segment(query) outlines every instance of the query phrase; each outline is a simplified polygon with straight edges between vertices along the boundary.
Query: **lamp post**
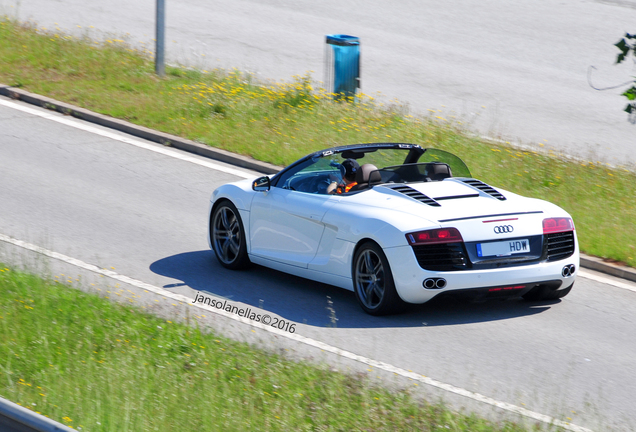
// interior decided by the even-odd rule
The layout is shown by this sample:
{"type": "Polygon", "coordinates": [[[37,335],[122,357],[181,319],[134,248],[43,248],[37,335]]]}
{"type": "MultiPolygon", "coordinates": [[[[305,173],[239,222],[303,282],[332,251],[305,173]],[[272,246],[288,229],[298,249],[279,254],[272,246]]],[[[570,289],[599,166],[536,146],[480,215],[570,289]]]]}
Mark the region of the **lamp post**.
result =
{"type": "Polygon", "coordinates": [[[165,58],[164,54],[165,50],[165,0],[156,0],[156,41],[155,64],[155,71],[158,76],[163,77],[165,76],[165,58]]]}

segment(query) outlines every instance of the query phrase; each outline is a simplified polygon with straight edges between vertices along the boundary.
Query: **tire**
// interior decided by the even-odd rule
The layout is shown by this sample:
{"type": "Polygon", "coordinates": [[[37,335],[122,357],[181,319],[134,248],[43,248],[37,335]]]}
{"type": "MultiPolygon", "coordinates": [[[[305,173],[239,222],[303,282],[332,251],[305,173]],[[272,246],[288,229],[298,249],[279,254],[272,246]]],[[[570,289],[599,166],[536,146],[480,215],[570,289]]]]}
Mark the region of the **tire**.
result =
{"type": "Polygon", "coordinates": [[[248,267],[250,263],[247,253],[246,240],[243,224],[239,213],[235,206],[229,201],[224,200],[215,206],[210,219],[210,242],[217,258],[221,265],[229,269],[236,270],[248,267]]]}
{"type": "Polygon", "coordinates": [[[564,297],[569,294],[574,284],[573,282],[570,286],[564,289],[555,291],[551,290],[546,287],[538,287],[533,289],[527,293],[522,296],[524,300],[533,301],[537,301],[556,300],[564,297]]]}
{"type": "Polygon", "coordinates": [[[404,308],[404,303],[400,298],[396,291],[393,278],[388,261],[382,250],[376,243],[366,242],[359,247],[354,257],[352,273],[355,294],[358,301],[364,311],[372,315],[378,316],[397,312],[404,308]]]}

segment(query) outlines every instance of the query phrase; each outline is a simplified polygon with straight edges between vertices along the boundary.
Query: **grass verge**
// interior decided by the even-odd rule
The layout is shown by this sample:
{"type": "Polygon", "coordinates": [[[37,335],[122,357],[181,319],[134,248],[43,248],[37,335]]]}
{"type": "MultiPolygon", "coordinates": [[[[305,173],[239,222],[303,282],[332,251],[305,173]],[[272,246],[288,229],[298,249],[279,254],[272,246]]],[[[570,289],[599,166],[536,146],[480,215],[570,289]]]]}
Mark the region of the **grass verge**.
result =
{"type": "Polygon", "coordinates": [[[353,376],[331,371],[328,366],[316,366],[292,361],[201,330],[151,316],[134,307],[123,306],[95,296],[0,265],[0,388],[1,396],[77,429],[93,431],[201,431],[205,430],[332,431],[368,430],[379,431],[409,430],[428,431],[520,431],[528,430],[508,421],[497,424],[472,416],[456,414],[438,405],[430,405],[413,398],[407,390],[391,392],[371,384],[366,376],[353,376]]]}
{"type": "Polygon", "coordinates": [[[312,151],[336,145],[380,141],[411,142],[447,150],[459,155],[467,164],[475,177],[501,188],[524,195],[548,200],[564,208],[574,216],[582,252],[636,266],[636,231],[632,228],[636,215],[636,173],[625,168],[613,168],[596,161],[584,162],[569,160],[549,152],[525,151],[475,138],[461,121],[434,109],[425,116],[410,116],[406,107],[397,102],[389,106],[378,103],[371,96],[361,95],[356,104],[336,102],[327,94],[314,88],[310,75],[295,77],[288,82],[256,82],[252,76],[238,71],[203,71],[177,67],[167,67],[167,78],[159,79],[155,76],[153,63],[146,54],[136,51],[120,40],[93,41],[89,37],[73,38],[62,33],[0,18],[0,82],[87,108],[101,113],[275,164],[285,165],[312,151]]]}

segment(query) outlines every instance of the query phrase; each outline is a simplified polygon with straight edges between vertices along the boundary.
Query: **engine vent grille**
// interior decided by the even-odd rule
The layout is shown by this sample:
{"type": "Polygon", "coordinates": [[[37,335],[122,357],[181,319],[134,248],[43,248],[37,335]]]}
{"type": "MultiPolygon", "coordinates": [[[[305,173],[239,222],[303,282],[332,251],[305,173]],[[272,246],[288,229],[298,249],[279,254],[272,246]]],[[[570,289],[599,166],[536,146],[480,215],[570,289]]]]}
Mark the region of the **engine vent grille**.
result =
{"type": "Polygon", "coordinates": [[[442,206],[438,202],[422,193],[409,186],[400,184],[396,184],[394,185],[383,185],[386,187],[394,190],[410,197],[431,206],[442,206]]]}
{"type": "Polygon", "coordinates": [[[474,179],[463,179],[461,181],[490,195],[499,200],[506,200],[505,196],[492,187],[478,180],[474,179]]]}
{"type": "Polygon", "coordinates": [[[545,234],[545,246],[547,250],[547,261],[555,261],[567,258],[573,255],[575,248],[574,231],[568,232],[545,234]]]}
{"type": "Polygon", "coordinates": [[[469,261],[463,243],[449,243],[445,244],[421,245],[413,246],[414,253],[419,264],[423,269],[433,271],[449,271],[464,270],[469,267],[469,261]]]}

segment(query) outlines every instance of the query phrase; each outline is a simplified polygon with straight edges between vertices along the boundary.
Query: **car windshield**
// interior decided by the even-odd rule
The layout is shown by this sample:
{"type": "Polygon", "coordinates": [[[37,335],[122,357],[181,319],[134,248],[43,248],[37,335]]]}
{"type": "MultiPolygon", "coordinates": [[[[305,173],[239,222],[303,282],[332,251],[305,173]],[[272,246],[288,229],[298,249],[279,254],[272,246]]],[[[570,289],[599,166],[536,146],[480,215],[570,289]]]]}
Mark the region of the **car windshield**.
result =
{"type": "Polygon", "coordinates": [[[275,186],[287,189],[311,193],[325,194],[329,192],[329,185],[333,183],[344,184],[348,166],[350,176],[363,183],[351,192],[382,183],[404,183],[428,181],[439,181],[449,177],[471,177],[470,171],[460,158],[446,151],[435,149],[422,149],[417,146],[385,148],[370,147],[347,149],[319,153],[290,167],[277,176],[275,186]],[[351,166],[356,167],[351,175],[351,166]],[[357,173],[358,169],[364,173],[357,173]]]}

